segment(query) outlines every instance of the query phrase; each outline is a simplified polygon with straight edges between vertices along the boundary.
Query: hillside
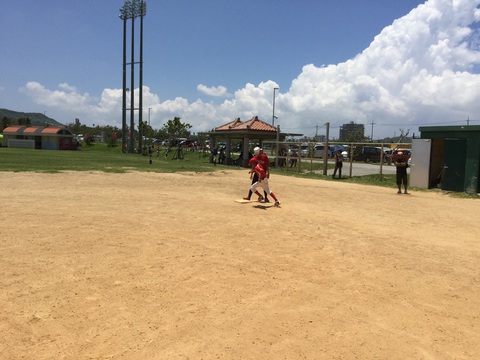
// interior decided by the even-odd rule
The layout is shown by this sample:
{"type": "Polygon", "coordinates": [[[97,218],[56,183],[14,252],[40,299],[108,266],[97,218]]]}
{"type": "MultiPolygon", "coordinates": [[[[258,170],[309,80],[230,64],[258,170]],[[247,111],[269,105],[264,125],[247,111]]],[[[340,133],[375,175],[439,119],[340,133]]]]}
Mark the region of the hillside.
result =
{"type": "Polygon", "coordinates": [[[32,126],[45,126],[46,122],[49,125],[64,126],[61,123],[41,113],[32,113],[18,112],[6,109],[0,108],[0,119],[3,119],[5,117],[11,120],[12,125],[16,125],[18,119],[23,118],[29,118],[32,126]]]}

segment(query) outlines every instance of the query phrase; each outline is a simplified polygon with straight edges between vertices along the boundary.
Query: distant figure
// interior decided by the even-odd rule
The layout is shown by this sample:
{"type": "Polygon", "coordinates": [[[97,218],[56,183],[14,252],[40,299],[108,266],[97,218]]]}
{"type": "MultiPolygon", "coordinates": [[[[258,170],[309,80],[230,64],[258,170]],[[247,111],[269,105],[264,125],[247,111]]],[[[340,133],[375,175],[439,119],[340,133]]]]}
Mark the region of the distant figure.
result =
{"type": "Polygon", "coordinates": [[[297,162],[297,158],[298,156],[296,152],[293,152],[290,159],[289,158],[290,168],[295,166],[296,168],[297,162]]]}
{"type": "Polygon", "coordinates": [[[217,159],[217,155],[218,153],[216,147],[213,147],[211,151],[211,162],[215,165],[216,165],[217,159]]]}
{"type": "Polygon", "coordinates": [[[149,145],[148,148],[149,164],[152,164],[153,149],[153,145],[149,145]]]}
{"type": "Polygon", "coordinates": [[[398,189],[397,193],[400,194],[402,193],[401,188],[402,188],[402,184],[403,182],[404,190],[404,194],[408,194],[407,187],[408,178],[407,175],[408,162],[407,161],[404,157],[402,152],[401,151],[397,153],[394,162],[395,167],[396,165],[396,183],[398,187],[398,189]]]}
{"type": "Polygon", "coordinates": [[[333,180],[334,179],[337,172],[338,169],[339,175],[339,179],[341,179],[342,170],[343,164],[343,159],[342,152],[341,150],[337,150],[335,154],[335,165],[334,172],[332,176],[333,180]]]}
{"type": "Polygon", "coordinates": [[[225,160],[225,153],[223,148],[221,149],[220,149],[218,161],[220,164],[224,164],[225,160]]]}

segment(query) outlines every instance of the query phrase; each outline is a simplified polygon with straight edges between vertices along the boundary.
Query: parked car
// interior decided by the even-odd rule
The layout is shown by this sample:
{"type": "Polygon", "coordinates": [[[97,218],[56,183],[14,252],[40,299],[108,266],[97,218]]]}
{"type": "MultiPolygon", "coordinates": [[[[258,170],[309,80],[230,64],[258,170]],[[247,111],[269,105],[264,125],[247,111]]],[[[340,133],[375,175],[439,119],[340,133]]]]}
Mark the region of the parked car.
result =
{"type": "Polygon", "coordinates": [[[296,144],[290,144],[288,148],[287,155],[289,156],[298,155],[299,150],[299,146],[296,144]]]}
{"type": "Polygon", "coordinates": [[[300,147],[301,149],[301,153],[300,151],[301,157],[309,157],[311,156],[310,147],[308,143],[302,143],[300,147]]]}
{"type": "MultiPolygon", "coordinates": [[[[363,147],[355,149],[353,159],[354,161],[375,162],[380,162],[382,158],[382,148],[380,147],[367,146],[363,146],[363,147]]],[[[387,159],[384,151],[383,156],[383,161],[386,163],[387,159]]],[[[387,151],[386,147],[383,150],[387,151]]]]}
{"type": "Polygon", "coordinates": [[[314,150],[313,157],[316,158],[323,158],[324,156],[324,148],[325,148],[324,144],[319,144],[321,143],[314,145],[314,150]]]}

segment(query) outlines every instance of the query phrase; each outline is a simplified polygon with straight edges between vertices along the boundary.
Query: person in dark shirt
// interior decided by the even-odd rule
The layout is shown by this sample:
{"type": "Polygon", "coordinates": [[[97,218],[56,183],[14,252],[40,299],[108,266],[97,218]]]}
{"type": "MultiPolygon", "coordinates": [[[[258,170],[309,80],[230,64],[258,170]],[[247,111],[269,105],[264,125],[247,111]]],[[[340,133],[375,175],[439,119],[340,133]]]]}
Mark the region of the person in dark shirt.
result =
{"type": "Polygon", "coordinates": [[[402,193],[401,188],[402,190],[402,183],[404,187],[404,194],[408,194],[407,188],[408,186],[407,171],[408,165],[407,161],[404,157],[402,152],[401,151],[396,154],[394,164],[396,167],[396,183],[398,187],[398,189],[397,193],[400,194],[402,193]]]}

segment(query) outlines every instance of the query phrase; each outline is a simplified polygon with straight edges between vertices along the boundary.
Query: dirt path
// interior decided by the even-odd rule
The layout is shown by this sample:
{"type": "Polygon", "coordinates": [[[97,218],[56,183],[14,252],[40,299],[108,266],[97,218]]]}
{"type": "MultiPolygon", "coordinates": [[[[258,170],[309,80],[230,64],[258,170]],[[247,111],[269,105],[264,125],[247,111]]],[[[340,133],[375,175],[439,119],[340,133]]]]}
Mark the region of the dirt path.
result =
{"type": "Polygon", "coordinates": [[[271,186],[282,202],[282,208],[233,202],[246,194],[250,182],[246,171],[231,170],[209,174],[101,173],[0,173],[1,196],[0,231],[0,359],[396,359],[476,359],[480,353],[480,200],[456,199],[437,192],[414,192],[410,195],[399,195],[392,189],[272,175],[271,186]]]}

